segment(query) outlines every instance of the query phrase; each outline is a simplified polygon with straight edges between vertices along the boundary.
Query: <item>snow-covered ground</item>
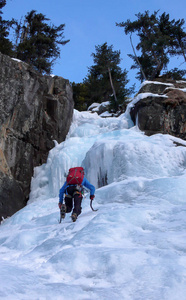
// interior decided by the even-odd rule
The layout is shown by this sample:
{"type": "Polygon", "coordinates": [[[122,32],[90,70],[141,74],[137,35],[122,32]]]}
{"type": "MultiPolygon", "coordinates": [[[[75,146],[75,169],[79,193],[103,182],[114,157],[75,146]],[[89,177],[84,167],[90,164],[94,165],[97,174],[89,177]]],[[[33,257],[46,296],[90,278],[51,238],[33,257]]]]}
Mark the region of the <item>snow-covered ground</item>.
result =
{"type": "Polygon", "coordinates": [[[186,300],[186,154],[186,147],[176,147],[176,142],[186,143],[171,136],[158,134],[150,137],[145,136],[137,127],[133,127],[128,112],[117,118],[101,118],[96,113],[82,112],[75,111],[73,123],[66,141],[60,144],[56,144],[49,154],[47,163],[35,169],[30,198],[28,205],[10,218],[4,221],[0,228],[0,299],[17,300],[52,300],[174,300],[186,300]],[[92,207],[100,209],[94,213],[90,208],[89,194],[84,198],[82,213],[76,222],[72,223],[69,213],[61,224],[59,225],[58,192],[65,179],[65,175],[69,168],[78,165],[84,166],[87,179],[96,186],[96,196],[92,207]]]}

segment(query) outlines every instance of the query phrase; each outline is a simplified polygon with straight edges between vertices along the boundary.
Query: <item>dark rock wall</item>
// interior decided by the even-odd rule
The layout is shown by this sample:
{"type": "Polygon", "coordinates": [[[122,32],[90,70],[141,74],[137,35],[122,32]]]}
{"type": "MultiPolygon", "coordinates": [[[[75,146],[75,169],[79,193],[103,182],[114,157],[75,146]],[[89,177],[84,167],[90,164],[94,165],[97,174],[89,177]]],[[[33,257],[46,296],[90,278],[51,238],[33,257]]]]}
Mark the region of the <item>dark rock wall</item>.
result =
{"type": "Polygon", "coordinates": [[[138,120],[138,125],[140,130],[144,131],[147,135],[151,135],[157,133],[169,134],[180,138],[186,140],[186,92],[183,91],[186,89],[186,82],[182,81],[176,82],[170,81],[172,82],[157,83],[159,82],[147,82],[140,90],[138,95],[143,94],[142,99],[137,102],[131,110],[131,117],[135,125],[138,120]]]}
{"type": "Polygon", "coordinates": [[[64,141],[68,132],[72,119],[74,103],[72,89],[68,81],[61,77],[57,77],[43,76],[36,72],[27,64],[12,59],[0,53],[0,218],[9,216],[25,205],[30,191],[30,183],[33,172],[33,168],[45,162],[47,158],[49,150],[53,148],[54,144],[53,140],[60,142],[64,141]]]}

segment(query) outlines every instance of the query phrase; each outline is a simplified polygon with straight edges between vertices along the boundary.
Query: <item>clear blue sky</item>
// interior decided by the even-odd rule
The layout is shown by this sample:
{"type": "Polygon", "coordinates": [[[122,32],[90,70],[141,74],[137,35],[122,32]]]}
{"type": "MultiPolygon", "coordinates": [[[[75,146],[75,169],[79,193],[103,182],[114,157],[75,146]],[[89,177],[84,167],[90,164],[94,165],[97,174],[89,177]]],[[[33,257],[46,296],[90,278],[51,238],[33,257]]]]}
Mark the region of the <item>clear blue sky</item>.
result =
{"type": "MultiPolygon", "coordinates": [[[[132,21],[136,19],[134,15],[140,12],[143,13],[148,9],[151,13],[158,9],[161,13],[165,12],[170,14],[170,19],[181,19],[186,17],[186,4],[185,0],[179,0],[178,2],[174,0],[158,0],[154,1],[140,0],[55,0],[51,1],[47,0],[7,0],[7,4],[3,10],[3,18],[7,20],[13,18],[19,20],[33,9],[51,19],[51,23],[57,26],[65,22],[65,27],[64,34],[66,39],[70,39],[70,42],[61,48],[61,58],[56,61],[53,71],[54,74],[76,82],[82,82],[83,78],[87,75],[88,69],[93,63],[91,53],[95,51],[95,46],[107,42],[109,46],[113,45],[115,50],[120,50],[122,59],[121,66],[122,69],[126,68],[129,72],[128,77],[130,80],[129,86],[137,81],[137,90],[140,83],[135,78],[136,71],[130,69],[132,61],[126,54],[132,53],[129,37],[125,35],[122,28],[116,27],[115,23],[125,21],[129,19],[132,21]]],[[[179,63],[177,61],[173,64],[178,67],[179,63]]],[[[184,63],[181,68],[186,68],[184,63]]],[[[135,45],[137,41],[134,40],[135,45]]]]}

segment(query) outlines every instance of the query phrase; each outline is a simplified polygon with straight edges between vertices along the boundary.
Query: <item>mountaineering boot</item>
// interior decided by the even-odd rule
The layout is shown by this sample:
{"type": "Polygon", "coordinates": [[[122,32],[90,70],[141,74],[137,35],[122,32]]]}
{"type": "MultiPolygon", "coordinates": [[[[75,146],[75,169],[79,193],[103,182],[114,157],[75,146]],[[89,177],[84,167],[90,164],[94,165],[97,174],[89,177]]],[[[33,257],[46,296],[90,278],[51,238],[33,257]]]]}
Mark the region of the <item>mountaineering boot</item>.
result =
{"type": "Polygon", "coordinates": [[[64,204],[62,204],[61,209],[61,218],[64,219],[66,214],[66,205],[64,204]]]}
{"type": "Polygon", "coordinates": [[[75,222],[77,219],[77,214],[75,213],[74,212],[71,216],[73,222],[75,222]]]}

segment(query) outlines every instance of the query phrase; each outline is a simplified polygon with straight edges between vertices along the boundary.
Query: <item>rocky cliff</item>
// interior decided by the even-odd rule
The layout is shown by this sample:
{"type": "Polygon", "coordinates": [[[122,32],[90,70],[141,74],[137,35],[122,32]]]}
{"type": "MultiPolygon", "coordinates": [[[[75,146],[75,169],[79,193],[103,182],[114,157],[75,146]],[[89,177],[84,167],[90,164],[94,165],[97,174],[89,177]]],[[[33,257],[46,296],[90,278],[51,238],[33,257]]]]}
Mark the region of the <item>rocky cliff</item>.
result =
{"type": "Polygon", "coordinates": [[[138,123],[139,129],[143,131],[148,135],[151,135],[157,133],[169,134],[186,140],[186,81],[179,81],[163,80],[159,79],[158,81],[149,82],[147,81],[143,84],[137,96],[136,97],[138,101],[133,107],[130,112],[134,124],[138,123]]]}
{"type": "Polygon", "coordinates": [[[30,183],[33,172],[33,168],[45,162],[50,149],[54,147],[53,139],[61,142],[65,139],[71,123],[74,105],[72,89],[68,80],[58,77],[43,76],[32,69],[29,65],[19,61],[14,60],[0,53],[0,219],[11,215],[25,205],[30,191],[30,183]]]}

